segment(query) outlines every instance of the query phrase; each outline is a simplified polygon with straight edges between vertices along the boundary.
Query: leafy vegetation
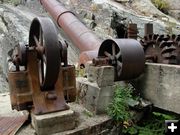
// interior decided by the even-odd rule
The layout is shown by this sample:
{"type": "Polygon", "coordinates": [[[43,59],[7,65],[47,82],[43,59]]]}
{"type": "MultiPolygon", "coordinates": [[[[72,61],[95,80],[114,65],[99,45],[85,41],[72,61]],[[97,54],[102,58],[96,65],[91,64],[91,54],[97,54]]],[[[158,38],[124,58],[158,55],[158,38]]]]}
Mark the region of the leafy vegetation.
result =
{"type": "Polygon", "coordinates": [[[176,119],[178,118],[176,116],[164,114],[156,112],[152,112],[152,113],[148,115],[148,117],[137,123],[133,125],[132,126],[125,129],[124,127],[123,132],[126,135],[163,135],[165,131],[165,123],[164,125],[165,120],[169,120],[176,119]]]}
{"type": "Polygon", "coordinates": [[[164,0],[151,0],[154,5],[161,11],[166,14],[168,14],[169,7],[168,3],[164,0]]]}
{"type": "Polygon", "coordinates": [[[130,98],[132,98],[132,88],[131,86],[123,87],[122,87],[118,85],[115,89],[115,93],[114,98],[112,102],[109,106],[107,110],[108,115],[112,117],[115,121],[123,122],[129,120],[131,116],[130,112],[129,111],[129,107],[127,103],[127,100],[130,98]]]}
{"type": "Polygon", "coordinates": [[[109,115],[113,118],[118,126],[122,126],[122,135],[163,135],[165,131],[165,123],[164,125],[165,120],[180,119],[176,117],[176,116],[164,114],[157,112],[153,112],[146,115],[145,115],[143,119],[137,123],[135,123],[130,119],[132,119],[132,115],[129,107],[128,104],[129,99],[138,100],[139,100],[139,97],[135,96],[135,97],[131,95],[135,94],[133,92],[133,88],[129,85],[126,87],[117,86],[116,85],[114,98],[112,102],[109,106],[107,111],[109,115]]]}

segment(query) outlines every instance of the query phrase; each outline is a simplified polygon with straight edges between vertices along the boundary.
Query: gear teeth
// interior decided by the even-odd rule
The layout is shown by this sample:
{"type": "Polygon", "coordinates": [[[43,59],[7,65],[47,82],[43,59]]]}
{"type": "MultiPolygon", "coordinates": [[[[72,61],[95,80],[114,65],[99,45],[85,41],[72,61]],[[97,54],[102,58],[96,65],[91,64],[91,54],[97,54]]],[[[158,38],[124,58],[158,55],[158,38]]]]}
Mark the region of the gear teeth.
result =
{"type": "Polygon", "coordinates": [[[165,41],[162,41],[160,45],[161,49],[162,48],[161,53],[162,59],[163,57],[162,63],[167,64],[177,64],[177,54],[176,47],[174,45],[174,41],[170,40],[170,36],[169,35],[169,40],[165,41]]]}
{"type": "Polygon", "coordinates": [[[144,49],[146,57],[146,61],[151,62],[161,63],[168,64],[176,64],[180,65],[180,35],[174,35],[176,34],[169,35],[165,35],[152,34],[144,36],[144,40],[143,38],[140,42],[144,49]]]}

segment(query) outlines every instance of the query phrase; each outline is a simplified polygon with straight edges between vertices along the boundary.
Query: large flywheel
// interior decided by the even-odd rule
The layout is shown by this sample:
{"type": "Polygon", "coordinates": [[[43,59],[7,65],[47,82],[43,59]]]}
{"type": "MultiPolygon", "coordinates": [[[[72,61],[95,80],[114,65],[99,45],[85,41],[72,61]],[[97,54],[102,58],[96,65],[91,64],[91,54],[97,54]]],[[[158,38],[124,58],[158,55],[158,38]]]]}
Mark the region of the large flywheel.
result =
{"type": "Polygon", "coordinates": [[[42,91],[51,90],[53,90],[59,74],[61,60],[60,59],[61,57],[60,50],[57,33],[56,28],[52,20],[46,17],[38,17],[33,20],[30,28],[29,41],[29,47],[35,47],[35,48],[37,51],[37,55],[39,66],[39,77],[41,88],[42,91]]]}

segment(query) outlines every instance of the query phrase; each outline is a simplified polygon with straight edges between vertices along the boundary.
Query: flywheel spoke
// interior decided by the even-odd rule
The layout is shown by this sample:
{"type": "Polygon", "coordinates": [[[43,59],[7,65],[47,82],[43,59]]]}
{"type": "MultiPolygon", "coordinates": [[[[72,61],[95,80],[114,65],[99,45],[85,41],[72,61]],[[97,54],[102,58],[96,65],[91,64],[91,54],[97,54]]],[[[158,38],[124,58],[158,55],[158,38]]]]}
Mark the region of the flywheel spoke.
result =
{"type": "Polygon", "coordinates": [[[121,55],[121,51],[120,51],[116,54],[116,58],[119,59],[121,55]]]}
{"type": "Polygon", "coordinates": [[[112,47],[112,55],[115,56],[115,44],[113,42],[112,47]]]}
{"type": "Polygon", "coordinates": [[[122,63],[120,61],[117,61],[117,71],[119,77],[121,73],[122,63]]]}
{"type": "Polygon", "coordinates": [[[111,54],[106,51],[104,53],[107,57],[111,58],[113,56],[111,54]]]}

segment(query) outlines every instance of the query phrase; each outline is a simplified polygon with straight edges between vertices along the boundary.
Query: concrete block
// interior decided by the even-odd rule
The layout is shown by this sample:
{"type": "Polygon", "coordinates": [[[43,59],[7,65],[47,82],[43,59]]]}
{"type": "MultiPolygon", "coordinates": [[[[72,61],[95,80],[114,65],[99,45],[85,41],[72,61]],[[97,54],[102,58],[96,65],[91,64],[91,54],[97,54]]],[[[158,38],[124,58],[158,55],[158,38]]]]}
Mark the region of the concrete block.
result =
{"type": "Polygon", "coordinates": [[[42,115],[36,115],[32,113],[31,115],[32,121],[32,125],[36,131],[37,134],[40,135],[49,135],[51,134],[60,132],[70,130],[75,128],[75,116],[74,111],[70,110],[64,110],[66,111],[55,112],[42,115]]]}
{"type": "Polygon", "coordinates": [[[135,87],[140,91],[143,97],[151,102],[157,107],[165,110],[174,112],[180,114],[180,70],[180,66],[178,65],[171,65],[161,64],[147,63],[146,66],[144,75],[143,75],[137,79],[132,82],[135,87]]]}
{"type": "Polygon", "coordinates": [[[97,83],[98,86],[101,87],[112,85],[114,84],[114,67],[112,66],[99,66],[101,67],[97,66],[89,65],[88,68],[87,75],[88,81],[97,83]]]}
{"type": "Polygon", "coordinates": [[[89,82],[86,78],[77,78],[77,85],[78,97],[79,103],[83,105],[86,109],[94,113],[95,114],[101,114],[106,113],[107,108],[110,102],[112,101],[114,92],[114,85],[102,87],[97,87],[99,86],[95,83],[93,83],[89,82]]]}

